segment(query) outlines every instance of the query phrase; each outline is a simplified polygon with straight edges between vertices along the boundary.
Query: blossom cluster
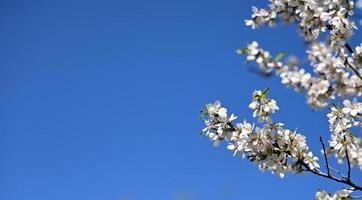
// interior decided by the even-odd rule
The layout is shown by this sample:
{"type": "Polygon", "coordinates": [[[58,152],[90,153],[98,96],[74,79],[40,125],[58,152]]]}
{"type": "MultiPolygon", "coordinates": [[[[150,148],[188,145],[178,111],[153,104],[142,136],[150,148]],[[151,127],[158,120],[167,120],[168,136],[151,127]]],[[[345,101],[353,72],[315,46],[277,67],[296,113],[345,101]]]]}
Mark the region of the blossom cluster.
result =
{"type": "Polygon", "coordinates": [[[247,48],[243,53],[248,53],[247,60],[250,61],[256,61],[262,71],[266,73],[270,73],[274,70],[280,77],[282,83],[288,86],[293,88],[297,91],[306,91],[307,95],[307,100],[310,105],[315,108],[324,107],[328,105],[328,100],[335,98],[330,90],[330,82],[321,78],[314,76],[302,69],[297,66],[297,62],[289,62],[285,64],[272,58],[268,52],[259,47],[258,43],[254,41],[247,48]]]}
{"type": "Polygon", "coordinates": [[[298,174],[302,172],[304,168],[315,170],[319,169],[318,159],[313,153],[308,150],[309,148],[306,143],[306,138],[297,132],[283,127],[283,123],[273,123],[269,114],[276,112],[279,108],[274,100],[267,97],[268,90],[256,91],[253,94],[253,100],[248,107],[254,110],[253,115],[264,126],[257,127],[245,120],[241,123],[232,124],[236,117],[234,114],[228,116],[226,108],[222,107],[219,100],[212,104],[207,104],[205,108],[202,112],[205,117],[204,122],[206,126],[201,133],[207,136],[214,144],[218,144],[221,140],[226,140],[228,143],[227,149],[233,151],[234,155],[239,155],[249,160],[258,164],[261,170],[270,170],[282,177],[288,171],[294,172],[298,174]]]}
{"type": "Polygon", "coordinates": [[[269,0],[268,9],[260,9],[253,6],[253,12],[251,19],[245,20],[246,25],[250,26],[254,29],[259,26],[266,24],[270,26],[275,26],[276,21],[287,22],[287,23],[296,22],[298,25],[301,33],[304,38],[309,41],[317,39],[323,31],[324,32],[329,31],[329,40],[332,45],[337,46],[341,46],[345,44],[346,39],[350,38],[353,33],[353,31],[356,27],[355,23],[348,18],[349,16],[353,15],[354,2],[350,0],[302,0],[304,1],[296,0],[269,0]]]}
{"type": "MultiPolygon", "coordinates": [[[[253,29],[263,25],[274,26],[278,23],[296,23],[299,31],[306,42],[307,46],[306,54],[312,68],[305,68],[299,63],[297,58],[292,56],[284,60],[284,51],[273,58],[270,52],[263,49],[254,41],[245,48],[236,50],[240,54],[246,54],[246,62],[256,62],[263,74],[269,75],[273,73],[280,77],[283,84],[305,94],[308,103],[314,110],[329,107],[330,111],[327,116],[331,133],[327,149],[321,137],[322,151],[325,161],[326,173],[322,172],[318,163],[318,158],[309,150],[305,136],[287,128],[281,123],[274,123],[270,115],[280,110],[276,101],[267,97],[268,90],[253,92],[253,101],[248,105],[253,111],[253,117],[258,119],[260,127],[245,121],[233,124],[237,117],[233,114],[229,116],[226,110],[218,100],[213,104],[207,104],[202,113],[206,127],[202,131],[216,146],[224,139],[228,144],[227,148],[240,156],[258,164],[261,170],[270,170],[282,177],[287,172],[293,172],[297,174],[307,171],[319,176],[350,186],[350,188],[341,190],[331,194],[321,190],[315,194],[315,200],[336,200],[353,199],[351,193],[357,190],[362,192],[362,187],[352,182],[351,175],[351,167],[356,166],[362,170],[362,141],[354,132],[362,127],[362,103],[360,99],[362,95],[362,43],[354,48],[347,43],[357,28],[351,18],[355,4],[353,0],[269,0],[268,9],[253,7],[251,19],[245,20],[245,24],[253,29]],[[334,155],[339,163],[347,162],[348,171],[346,176],[329,165],[328,160],[329,155],[334,155]],[[343,106],[336,105],[339,100],[343,101],[343,106]],[[340,177],[335,177],[332,171],[340,177]]],[[[362,0],[357,0],[355,5],[362,9],[362,0]]]]}
{"type": "Polygon", "coordinates": [[[204,133],[211,139],[216,147],[218,145],[220,141],[224,139],[226,135],[230,135],[230,134],[234,129],[232,124],[233,122],[237,117],[233,114],[229,117],[227,114],[227,109],[223,107],[221,107],[221,102],[216,100],[214,104],[207,104],[202,112],[202,115],[206,115],[209,116],[209,120],[204,120],[204,122],[206,126],[202,131],[204,133]]]}
{"type": "Polygon", "coordinates": [[[330,194],[323,190],[318,191],[315,195],[315,200],[346,200],[351,199],[350,193],[353,191],[347,189],[343,189],[343,190],[335,192],[334,194],[330,194]]]}
{"type": "Polygon", "coordinates": [[[348,155],[349,162],[353,165],[357,165],[362,171],[362,150],[360,138],[357,137],[352,133],[351,128],[356,127],[362,127],[362,103],[358,102],[355,98],[353,101],[347,100],[343,100],[343,107],[339,107],[335,106],[331,107],[331,111],[327,115],[330,126],[331,138],[329,142],[330,146],[329,153],[334,153],[337,159],[341,164],[343,161],[348,155]]]}
{"type": "MultiPolygon", "coordinates": [[[[309,46],[307,51],[308,57],[313,68],[314,75],[299,66],[297,62],[284,64],[277,60],[272,58],[270,53],[260,48],[257,42],[252,42],[243,53],[248,53],[247,61],[256,61],[263,73],[270,73],[274,71],[281,77],[282,83],[292,87],[298,91],[305,91],[307,96],[307,102],[314,108],[319,108],[328,106],[335,97],[358,97],[362,96],[362,44],[353,49],[347,42],[352,35],[356,26],[354,22],[349,19],[353,14],[354,2],[350,0],[269,0],[268,9],[262,9],[253,7],[253,13],[250,19],[245,20],[246,25],[250,26],[254,29],[262,25],[267,24],[273,26],[278,22],[297,23],[302,36],[308,41],[309,46]],[[322,42],[321,33],[328,31],[327,40],[322,42]]],[[[357,7],[362,8],[362,1],[357,1],[357,7]]]]}
{"type": "Polygon", "coordinates": [[[266,121],[270,123],[271,123],[271,119],[270,119],[269,115],[276,112],[279,108],[277,105],[275,100],[274,99],[270,99],[266,97],[266,93],[267,93],[269,89],[268,88],[264,91],[260,91],[260,90],[254,92],[253,95],[253,101],[249,104],[249,108],[253,109],[254,110],[253,115],[253,117],[258,117],[258,121],[261,122],[266,121]]]}
{"type": "Polygon", "coordinates": [[[362,80],[352,69],[356,70],[360,74],[362,74],[362,45],[355,48],[355,52],[350,56],[340,49],[338,53],[332,48],[324,43],[320,42],[315,42],[311,43],[307,51],[308,57],[313,67],[313,74],[308,72],[304,69],[299,67],[295,58],[291,59],[285,64],[277,59],[273,59],[270,53],[260,48],[258,43],[254,41],[248,45],[246,49],[240,50],[238,52],[243,54],[247,54],[247,61],[255,61],[259,66],[261,71],[265,73],[272,73],[274,70],[281,79],[281,82],[289,87],[293,88],[297,91],[305,91],[308,103],[314,108],[320,108],[328,106],[332,100],[334,100],[336,96],[341,97],[358,97],[362,96],[362,80]]]}

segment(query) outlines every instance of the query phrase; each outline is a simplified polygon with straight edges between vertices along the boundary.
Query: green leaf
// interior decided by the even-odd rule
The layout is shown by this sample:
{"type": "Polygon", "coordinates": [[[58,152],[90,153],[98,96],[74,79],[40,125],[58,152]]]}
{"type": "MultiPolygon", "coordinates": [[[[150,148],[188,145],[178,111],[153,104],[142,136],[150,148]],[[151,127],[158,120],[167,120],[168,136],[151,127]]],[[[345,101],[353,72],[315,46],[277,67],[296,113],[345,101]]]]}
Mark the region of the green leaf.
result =
{"type": "Polygon", "coordinates": [[[265,97],[269,91],[270,90],[268,86],[267,88],[265,88],[262,92],[262,97],[265,97]]]}
{"type": "Polygon", "coordinates": [[[253,94],[252,99],[253,101],[256,100],[257,96],[256,94],[253,94]]]}
{"type": "Polygon", "coordinates": [[[248,48],[240,48],[242,49],[238,49],[235,51],[239,54],[248,54],[250,52],[248,48]]]}
{"type": "Polygon", "coordinates": [[[274,59],[274,61],[278,61],[282,59],[286,54],[285,52],[280,52],[274,59]]]}
{"type": "Polygon", "coordinates": [[[205,118],[208,113],[206,107],[204,109],[200,111],[200,114],[199,119],[201,120],[205,118]]]}

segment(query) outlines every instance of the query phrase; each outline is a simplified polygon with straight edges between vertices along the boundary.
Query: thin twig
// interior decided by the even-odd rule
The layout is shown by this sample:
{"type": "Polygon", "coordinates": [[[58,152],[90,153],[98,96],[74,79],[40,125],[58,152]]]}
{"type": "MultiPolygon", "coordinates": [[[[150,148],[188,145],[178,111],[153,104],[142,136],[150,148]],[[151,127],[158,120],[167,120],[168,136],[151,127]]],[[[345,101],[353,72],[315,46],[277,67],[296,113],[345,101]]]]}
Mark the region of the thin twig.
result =
{"type": "MultiPolygon", "coordinates": [[[[345,149],[347,163],[348,169],[347,180],[350,181],[351,177],[351,165],[348,153],[347,146],[345,149]]],[[[346,140],[346,136],[344,134],[344,142],[346,140]]]]}
{"type": "Polygon", "coordinates": [[[357,185],[350,180],[340,179],[330,175],[324,173],[318,170],[312,169],[308,166],[309,165],[301,161],[299,163],[306,168],[306,171],[308,171],[318,176],[319,176],[332,180],[336,182],[342,183],[350,186],[354,188],[354,190],[362,191],[362,187],[357,185]]]}
{"type": "Polygon", "coordinates": [[[351,55],[353,52],[354,52],[351,46],[347,43],[346,42],[345,46],[351,55]]]}
{"type": "Polygon", "coordinates": [[[334,168],[330,166],[329,165],[330,170],[331,170],[335,172],[343,178],[347,180],[347,177],[341,173],[341,171],[334,168]]]}
{"type": "Polygon", "coordinates": [[[323,149],[323,152],[325,160],[327,172],[328,175],[330,175],[329,163],[328,160],[325,147],[322,137],[320,137],[320,141],[323,149]]]}
{"type": "Polygon", "coordinates": [[[350,180],[351,178],[351,166],[349,157],[348,153],[347,148],[345,150],[347,162],[348,169],[347,180],[350,180]]]}
{"type": "Polygon", "coordinates": [[[360,74],[357,69],[356,69],[349,63],[347,59],[345,59],[344,62],[351,70],[352,68],[352,70],[362,81],[362,76],[360,74]]]}

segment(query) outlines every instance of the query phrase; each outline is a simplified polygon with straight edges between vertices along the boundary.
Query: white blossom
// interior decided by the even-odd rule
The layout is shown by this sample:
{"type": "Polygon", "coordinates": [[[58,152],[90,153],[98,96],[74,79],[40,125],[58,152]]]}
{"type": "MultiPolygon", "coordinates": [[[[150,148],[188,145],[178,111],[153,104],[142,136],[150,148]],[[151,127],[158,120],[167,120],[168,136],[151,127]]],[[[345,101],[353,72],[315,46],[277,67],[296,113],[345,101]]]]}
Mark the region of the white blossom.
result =
{"type": "Polygon", "coordinates": [[[245,20],[246,25],[250,26],[254,29],[264,24],[268,24],[270,26],[274,26],[277,18],[278,19],[283,22],[296,22],[299,26],[301,33],[306,40],[314,40],[318,38],[321,32],[325,32],[329,29],[329,39],[331,44],[337,46],[343,45],[348,38],[353,34],[353,30],[356,29],[354,22],[349,20],[347,17],[353,15],[353,11],[352,10],[354,5],[353,1],[335,0],[326,0],[322,1],[312,0],[303,1],[287,0],[272,0],[269,5],[269,9],[260,9],[253,6],[253,12],[251,19],[245,20]]]}
{"type": "Polygon", "coordinates": [[[333,194],[330,194],[323,190],[318,191],[316,194],[314,199],[317,200],[346,200],[351,199],[350,197],[350,193],[353,191],[348,189],[344,189],[337,192],[333,194]]]}
{"type": "MultiPolygon", "coordinates": [[[[307,44],[307,63],[301,63],[293,56],[283,60],[285,53],[281,53],[274,57],[270,52],[261,48],[258,42],[253,41],[246,48],[237,50],[238,54],[246,54],[246,62],[256,62],[263,75],[279,75],[282,84],[304,94],[307,102],[314,110],[330,107],[330,111],[327,115],[330,132],[328,146],[323,143],[322,136],[320,140],[323,147],[322,152],[325,157],[327,172],[323,172],[318,162],[319,160],[309,149],[305,136],[283,126],[285,124],[273,122],[271,115],[278,111],[279,107],[276,101],[267,97],[268,89],[263,91],[259,90],[254,91],[252,100],[248,107],[253,110],[253,115],[261,125],[257,126],[245,120],[234,125],[235,115],[228,115],[227,110],[217,101],[213,104],[207,104],[203,112],[207,117],[204,121],[206,128],[201,132],[209,137],[212,142],[217,145],[224,139],[227,143],[227,149],[233,152],[233,156],[241,156],[257,164],[260,170],[268,170],[283,178],[288,171],[298,174],[308,171],[326,178],[331,178],[330,170],[327,157],[334,155],[337,161],[342,164],[347,162],[348,170],[355,166],[362,170],[362,152],[361,139],[355,132],[362,127],[362,60],[362,43],[353,48],[348,42],[357,28],[352,19],[354,4],[353,0],[269,0],[267,8],[261,8],[253,7],[251,18],[245,20],[245,24],[253,29],[266,25],[273,27],[280,23],[296,23],[299,32],[307,44]],[[310,64],[311,68],[305,68],[304,64],[310,64]]],[[[315,200],[336,200],[353,199],[350,195],[356,188],[343,189],[332,194],[322,190],[318,191],[315,196],[315,200]]],[[[342,179],[332,178],[332,180],[352,186],[349,171],[347,177],[335,171],[342,179]]],[[[362,9],[362,0],[357,0],[356,6],[362,9]]]]}
{"type": "Polygon", "coordinates": [[[228,117],[226,108],[221,107],[221,102],[217,101],[213,104],[207,104],[203,112],[206,112],[210,118],[207,120],[203,120],[206,125],[206,126],[202,131],[204,134],[208,136],[210,140],[214,142],[214,145],[218,145],[220,141],[224,139],[232,130],[231,129],[231,123],[237,118],[233,114],[229,117],[228,117]]]}
{"type": "Polygon", "coordinates": [[[312,152],[308,152],[305,156],[303,162],[304,160],[304,163],[308,164],[309,168],[313,170],[313,169],[318,168],[320,167],[317,161],[318,161],[318,157],[313,156],[313,153],[312,152]]]}
{"type": "Polygon", "coordinates": [[[268,116],[272,113],[275,113],[276,110],[279,110],[279,107],[277,105],[275,100],[274,99],[270,99],[265,96],[267,95],[263,92],[259,90],[253,92],[253,101],[249,104],[249,108],[253,109],[254,110],[253,115],[253,117],[258,117],[258,118],[260,122],[266,120],[268,120],[268,116]]]}
{"type": "Polygon", "coordinates": [[[347,100],[343,101],[344,107],[340,108],[334,107],[331,108],[331,112],[327,114],[328,120],[330,124],[330,129],[332,133],[331,138],[329,142],[330,148],[330,153],[334,153],[339,163],[343,163],[347,155],[351,163],[358,165],[361,169],[360,154],[361,148],[360,143],[360,139],[351,133],[351,128],[360,125],[360,119],[357,115],[359,111],[361,105],[356,99],[352,102],[347,100]]]}
{"type": "Polygon", "coordinates": [[[354,99],[351,103],[351,101],[347,99],[343,101],[344,107],[342,110],[344,114],[348,114],[352,116],[352,117],[356,117],[359,113],[362,113],[362,103],[358,102],[357,103],[357,99],[354,99]]]}
{"type": "Polygon", "coordinates": [[[274,100],[267,97],[268,90],[256,90],[253,94],[253,100],[248,106],[254,110],[254,117],[258,117],[260,122],[265,122],[262,127],[255,127],[250,123],[244,120],[243,123],[238,123],[233,126],[233,120],[237,118],[233,116],[228,117],[226,108],[221,107],[221,103],[217,101],[213,104],[207,104],[203,112],[207,113],[208,118],[204,120],[206,127],[202,132],[209,137],[214,144],[218,144],[222,140],[228,141],[227,149],[233,152],[233,155],[240,155],[249,159],[250,161],[258,163],[260,170],[270,170],[283,178],[287,171],[292,171],[298,174],[302,171],[303,164],[308,166],[312,170],[319,168],[318,159],[308,149],[305,136],[289,129],[284,128],[282,123],[273,123],[269,114],[275,113],[279,108],[274,100]]]}

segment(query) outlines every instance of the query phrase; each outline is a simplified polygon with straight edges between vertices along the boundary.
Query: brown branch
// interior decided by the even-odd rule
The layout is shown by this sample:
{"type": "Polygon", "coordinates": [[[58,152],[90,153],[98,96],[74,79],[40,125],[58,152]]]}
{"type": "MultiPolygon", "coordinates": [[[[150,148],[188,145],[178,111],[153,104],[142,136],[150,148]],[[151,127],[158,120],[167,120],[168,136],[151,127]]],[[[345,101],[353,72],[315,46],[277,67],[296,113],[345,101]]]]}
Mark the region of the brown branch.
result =
{"type": "Polygon", "coordinates": [[[309,164],[304,163],[303,161],[299,161],[299,165],[300,164],[306,168],[306,171],[308,171],[318,176],[319,176],[332,180],[336,182],[342,183],[350,186],[354,188],[354,190],[362,191],[362,187],[354,183],[350,180],[340,179],[331,175],[326,174],[318,170],[311,169],[308,165],[309,164]]]}

